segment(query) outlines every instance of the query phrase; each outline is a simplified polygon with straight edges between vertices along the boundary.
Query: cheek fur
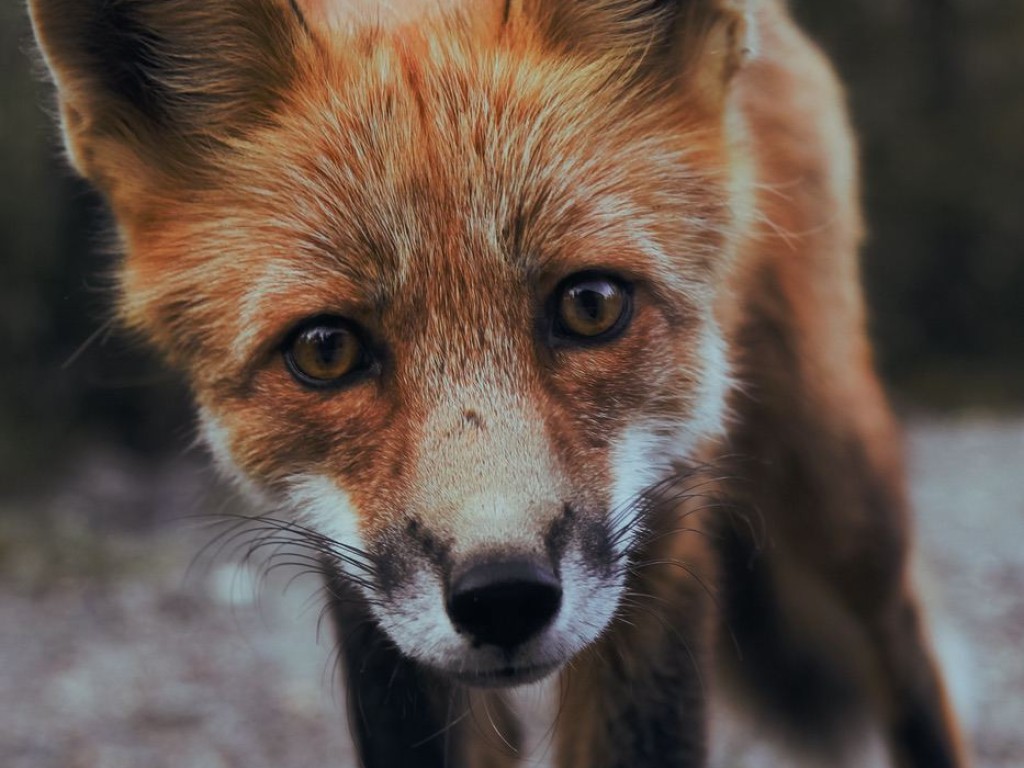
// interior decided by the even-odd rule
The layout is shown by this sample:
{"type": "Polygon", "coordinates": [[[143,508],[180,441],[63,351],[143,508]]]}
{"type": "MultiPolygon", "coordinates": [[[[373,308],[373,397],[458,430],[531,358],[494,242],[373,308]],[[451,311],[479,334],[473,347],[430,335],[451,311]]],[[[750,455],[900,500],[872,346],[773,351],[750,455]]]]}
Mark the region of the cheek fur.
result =
{"type": "Polygon", "coordinates": [[[199,407],[199,430],[201,440],[208,448],[221,475],[239,489],[249,501],[259,508],[267,507],[271,502],[266,490],[238,465],[232,449],[232,436],[230,430],[211,408],[204,406],[199,407]]]}
{"type": "MultiPolygon", "coordinates": [[[[359,511],[351,495],[326,475],[307,473],[295,474],[273,489],[244,472],[236,462],[231,447],[231,434],[209,408],[202,407],[200,411],[201,436],[211,453],[221,474],[237,486],[259,510],[285,511],[298,523],[308,527],[330,540],[339,544],[338,554],[364,553],[368,551],[361,524],[359,511]]],[[[368,575],[365,567],[358,567],[358,561],[366,558],[357,557],[356,562],[348,561],[354,568],[346,567],[346,562],[339,560],[342,570],[365,579],[368,575]]]]}
{"type": "Polygon", "coordinates": [[[326,476],[312,474],[295,476],[289,482],[285,497],[294,517],[299,523],[312,529],[330,541],[329,547],[336,563],[358,585],[367,591],[366,583],[373,585],[376,580],[376,570],[364,535],[359,512],[352,497],[335,482],[326,476]]]}
{"type": "Polygon", "coordinates": [[[255,384],[243,393],[235,393],[204,408],[204,436],[227,475],[243,479],[242,483],[279,495],[292,493],[295,478],[316,475],[333,478],[343,487],[367,519],[367,524],[373,531],[389,522],[388,515],[403,507],[407,477],[419,431],[408,409],[399,409],[376,380],[365,381],[346,389],[322,392],[304,389],[283,371],[283,365],[258,372],[255,384]]]}
{"type": "Polygon", "coordinates": [[[641,531],[644,493],[672,476],[679,466],[691,461],[700,441],[722,435],[725,424],[725,402],[730,380],[723,342],[715,329],[710,325],[703,334],[694,363],[679,367],[679,379],[688,378],[691,386],[685,403],[674,399],[634,416],[618,434],[611,447],[608,460],[612,482],[611,500],[609,513],[616,550],[620,556],[627,553],[641,531]],[[665,407],[670,403],[676,404],[675,408],[665,407]]]}
{"type": "Polygon", "coordinates": [[[567,351],[548,378],[553,410],[561,417],[549,420],[550,430],[577,488],[584,485],[605,490],[608,495],[598,501],[608,506],[611,515],[625,514],[643,490],[668,476],[674,465],[691,458],[702,440],[722,434],[725,419],[724,404],[731,381],[721,333],[709,318],[700,319],[696,309],[686,324],[676,328],[657,310],[648,306],[624,337],[604,347],[567,351]]]}

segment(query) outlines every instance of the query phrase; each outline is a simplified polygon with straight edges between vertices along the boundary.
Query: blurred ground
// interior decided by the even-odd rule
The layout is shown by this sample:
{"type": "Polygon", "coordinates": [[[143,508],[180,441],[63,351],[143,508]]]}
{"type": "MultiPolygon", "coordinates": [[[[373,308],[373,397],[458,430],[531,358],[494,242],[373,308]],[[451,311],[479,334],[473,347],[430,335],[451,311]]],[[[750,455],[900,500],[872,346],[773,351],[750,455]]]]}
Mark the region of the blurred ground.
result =
{"type": "MultiPolygon", "coordinates": [[[[281,595],[282,578],[256,589],[250,572],[219,559],[202,559],[185,573],[210,531],[195,521],[182,523],[181,516],[223,508],[205,471],[188,460],[156,470],[98,452],[45,504],[0,506],[0,757],[5,768],[342,768],[352,764],[339,692],[327,662],[332,640],[325,635],[317,645],[316,582],[299,580],[281,595]]],[[[919,518],[920,569],[943,655],[974,740],[977,768],[1019,768],[1024,762],[1024,550],[1024,420],[917,421],[910,430],[913,483],[919,518]]],[[[743,766],[779,766],[752,744],[743,766]]]]}

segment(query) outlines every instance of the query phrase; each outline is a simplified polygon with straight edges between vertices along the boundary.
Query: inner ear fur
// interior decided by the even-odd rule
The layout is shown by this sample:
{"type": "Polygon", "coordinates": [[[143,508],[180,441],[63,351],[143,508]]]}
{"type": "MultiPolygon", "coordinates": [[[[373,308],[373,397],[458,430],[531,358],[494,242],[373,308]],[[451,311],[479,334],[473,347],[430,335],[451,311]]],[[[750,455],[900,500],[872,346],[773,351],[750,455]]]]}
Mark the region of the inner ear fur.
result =
{"type": "Polygon", "coordinates": [[[597,57],[616,63],[625,75],[656,84],[675,83],[690,93],[696,101],[712,109],[720,107],[733,76],[751,52],[753,35],[749,0],[560,0],[524,0],[524,6],[540,23],[544,34],[556,48],[584,56],[597,57]]]}
{"type": "Polygon", "coordinates": [[[288,0],[30,0],[29,6],[36,37],[56,83],[65,142],[75,168],[111,196],[118,197],[116,186],[143,182],[140,176],[195,174],[200,156],[270,116],[295,74],[299,53],[309,37],[296,7],[288,0]]]}

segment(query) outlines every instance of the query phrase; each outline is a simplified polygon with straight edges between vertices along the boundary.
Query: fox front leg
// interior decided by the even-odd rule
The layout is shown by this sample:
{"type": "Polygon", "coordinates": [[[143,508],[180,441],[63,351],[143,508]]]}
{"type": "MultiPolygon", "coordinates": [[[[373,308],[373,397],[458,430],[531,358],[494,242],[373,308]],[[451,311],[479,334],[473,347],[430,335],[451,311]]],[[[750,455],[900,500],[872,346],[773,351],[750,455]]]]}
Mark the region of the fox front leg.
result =
{"type": "Polygon", "coordinates": [[[517,718],[498,691],[473,691],[444,680],[403,656],[375,623],[363,598],[334,571],[327,567],[325,574],[330,613],[340,645],[340,662],[344,675],[348,701],[349,724],[362,768],[515,768],[521,733],[517,718]]]}
{"type": "Polygon", "coordinates": [[[689,593],[670,603],[648,592],[630,590],[636,595],[604,638],[577,658],[566,673],[565,696],[557,726],[557,768],[702,768],[706,761],[706,714],[703,684],[710,613],[701,597],[689,593]],[[665,606],[671,604],[672,615],[665,612],[665,606]]]}
{"type": "Polygon", "coordinates": [[[453,768],[462,764],[455,756],[459,752],[458,729],[449,726],[460,704],[458,691],[404,657],[376,624],[362,597],[338,575],[328,570],[325,576],[330,614],[340,645],[340,660],[346,684],[350,730],[354,739],[362,768],[453,768]]]}

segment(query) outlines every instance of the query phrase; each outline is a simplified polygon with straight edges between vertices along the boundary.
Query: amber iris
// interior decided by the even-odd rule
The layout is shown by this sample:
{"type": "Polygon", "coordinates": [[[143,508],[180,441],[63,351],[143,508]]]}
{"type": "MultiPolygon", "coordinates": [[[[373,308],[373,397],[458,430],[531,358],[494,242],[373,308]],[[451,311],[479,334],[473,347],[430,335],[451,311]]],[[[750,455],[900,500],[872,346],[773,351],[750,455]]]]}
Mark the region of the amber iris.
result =
{"type": "Polygon", "coordinates": [[[362,367],[363,353],[361,341],[352,327],[343,320],[325,319],[301,328],[294,336],[285,350],[285,359],[293,374],[305,383],[319,386],[336,384],[362,367]]]}
{"type": "Polygon", "coordinates": [[[571,281],[564,286],[558,301],[558,329],[562,335],[595,341],[616,334],[623,326],[628,311],[629,297],[627,290],[622,284],[608,277],[593,276],[571,281]]]}

